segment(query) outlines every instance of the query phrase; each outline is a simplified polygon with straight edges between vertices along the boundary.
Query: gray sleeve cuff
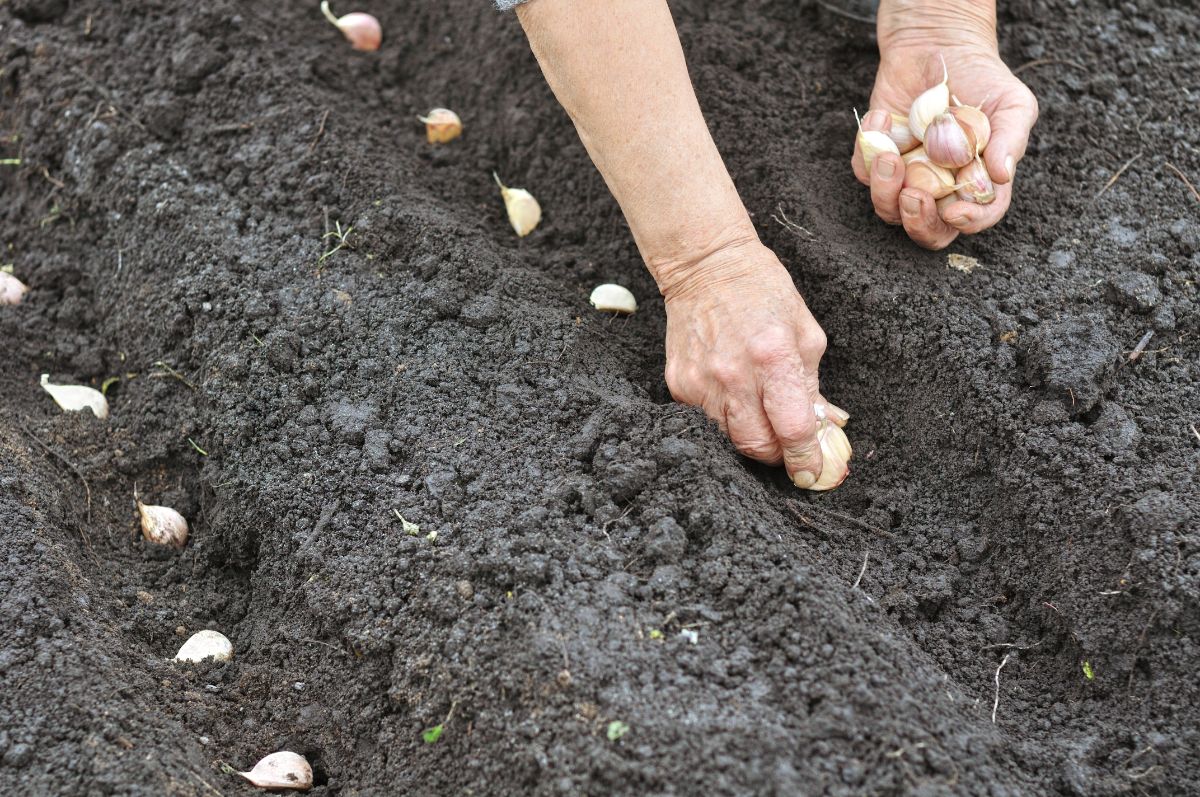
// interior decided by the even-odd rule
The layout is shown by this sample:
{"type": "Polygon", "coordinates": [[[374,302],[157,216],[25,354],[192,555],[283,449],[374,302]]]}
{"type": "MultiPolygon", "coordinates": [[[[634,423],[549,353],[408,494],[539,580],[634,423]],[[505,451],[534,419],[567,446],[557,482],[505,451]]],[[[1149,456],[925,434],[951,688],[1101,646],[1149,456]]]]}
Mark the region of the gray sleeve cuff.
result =
{"type": "Polygon", "coordinates": [[[506,11],[527,1],[528,0],[494,0],[496,8],[501,11],[506,11]]]}

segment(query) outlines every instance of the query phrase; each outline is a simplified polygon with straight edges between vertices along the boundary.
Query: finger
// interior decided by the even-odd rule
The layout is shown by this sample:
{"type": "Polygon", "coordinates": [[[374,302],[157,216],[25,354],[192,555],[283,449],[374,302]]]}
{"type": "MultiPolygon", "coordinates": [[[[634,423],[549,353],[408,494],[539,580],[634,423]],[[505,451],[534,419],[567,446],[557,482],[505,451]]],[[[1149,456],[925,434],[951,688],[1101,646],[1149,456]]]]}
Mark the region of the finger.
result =
{"type": "Polygon", "coordinates": [[[935,250],[944,248],[957,237],[958,231],[946,223],[938,213],[933,196],[927,192],[907,187],[901,192],[899,202],[903,226],[912,240],[923,247],[935,250]]]}
{"type": "Polygon", "coordinates": [[[1012,194],[1012,184],[995,185],[995,199],[990,204],[979,204],[971,202],[961,201],[951,203],[941,210],[941,215],[946,222],[961,233],[974,234],[994,226],[1003,217],[1010,205],[1012,194]]]}
{"type": "Polygon", "coordinates": [[[762,407],[781,446],[783,460],[789,476],[797,487],[807,489],[817,482],[822,468],[822,458],[819,443],[816,436],[817,422],[813,406],[817,394],[815,389],[817,376],[815,369],[810,372],[798,357],[778,363],[764,374],[761,385],[762,407]]]}
{"type": "Polygon", "coordinates": [[[1016,166],[1025,154],[1030,132],[1038,117],[1037,99],[1023,85],[1011,90],[1001,106],[990,115],[992,132],[984,153],[985,164],[994,183],[999,184],[1012,182],[1016,166]]]}
{"type": "Polygon", "coordinates": [[[899,205],[899,198],[904,179],[904,164],[899,156],[889,153],[877,155],[874,161],[870,186],[872,203],[878,216],[888,224],[899,224],[901,220],[899,205]]]}
{"type": "Polygon", "coordinates": [[[732,400],[724,413],[728,436],[738,452],[745,456],[770,465],[779,465],[783,458],[779,442],[757,396],[749,396],[744,400],[732,400]]]}
{"type": "Polygon", "coordinates": [[[839,407],[831,402],[821,394],[818,394],[816,405],[823,408],[827,417],[840,427],[844,428],[851,416],[847,411],[839,407]]]}
{"type": "MultiPolygon", "coordinates": [[[[890,115],[887,111],[875,110],[868,113],[862,120],[862,130],[866,131],[877,130],[885,132],[890,130],[892,120],[890,115]]],[[[858,136],[856,135],[851,165],[857,179],[864,185],[870,185],[870,176],[867,172],[861,151],[861,147],[858,136]]]]}

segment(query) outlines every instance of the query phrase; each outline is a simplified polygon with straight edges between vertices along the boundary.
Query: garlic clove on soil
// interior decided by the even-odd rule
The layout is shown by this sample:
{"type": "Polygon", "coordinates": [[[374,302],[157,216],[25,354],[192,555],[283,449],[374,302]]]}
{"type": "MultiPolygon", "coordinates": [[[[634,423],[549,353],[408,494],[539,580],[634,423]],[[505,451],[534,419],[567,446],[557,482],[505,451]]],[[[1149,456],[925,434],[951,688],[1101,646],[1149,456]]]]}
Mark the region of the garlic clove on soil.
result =
{"type": "Polygon", "coordinates": [[[289,751],[280,751],[271,754],[260,760],[250,771],[237,773],[255,786],[267,790],[294,790],[307,791],[313,786],[313,774],[310,764],[302,755],[289,751]]]}
{"type": "Polygon", "coordinates": [[[985,165],[978,156],[970,164],[958,170],[956,177],[957,183],[956,190],[957,198],[962,200],[979,204],[990,204],[995,198],[995,188],[985,165]]]}
{"type": "Polygon", "coordinates": [[[49,374],[42,374],[40,384],[51,396],[61,409],[65,411],[81,411],[89,408],[97,418],[104,419],[108,417],[108,402],[101,392],[89,387],[77,385],[56,385],[49,383],[49,374]]]}
{"type": "Polygon", "coordinates": [[[942,57],[943,73],[943,81],[927,90],[917,97],[911,106],[908,118],[911,131],[918,140],[924,141],[927,126],[940,114],[946,111],[950,103],[950,94],[948,86],[948,69],[942,57]]]}
{"type": "Polygon", "coordinates": [[[378,50],[381,44],[382,34],[381,26],[377,18],[369,14],[357,12],[338,17],[332,13],[328,0],[323,0],[320,7],[324,16],[341,31],[354,49],[362,51],[373,51],[378,50]]]}
{"type": "Polygon", "coordinates": [[[854,113],[858,128],[857,138],[867,174],[871,173],[874,160],[879,154],[887,152],[899,155],[901,150],[889,135],[881,131],[864,131],[859,117],[855,108],[854,113]]]}
{"type": "Polygon", "coordinates": [[[0,271],[0,305],[15,305],[21,302],[24,296],[29,290],[27,286],[16,277],[4,271],[0,271]]]}
{"type": "Polygon", "coordinates": [[[911,187],[928,192],[938,199],[953,193],[957,185],[952,171],[930,161],[925,152],[924,147],[920,147],[901,156],[906,166],[904,181],[904,187],[911,187]]]}
{"type": "Polygon", "coordinates": [[[892,122],[888,135],[896,145],[900,153],[905,153],[919,146],[920,142],[913,133],[910,127],[908,117],[893,112],[891,114],[892,122]]]}
{"type": "Polygon", "coordinates": [[[594,308],[602,312],[613,312],[623,314],[633,314],[637,308],[636,299],[630,291],[622,286],[614,284],[603,284],[596,287],[592,292],[589,299],[594,308]]]}
{"type": "Polygon", "coordinates": [[[418,116],[418,120],[426,124],[427,137],[428,143],[447,143],[461,136],[463,127],[460,117],[454,111],[443,108],[434,108],[425,116],[418,116]]]}
{"type": "Polygon", "coordinates": [[[181,549],[186,545],[189,533],[187,521],[179,512],[170,507],[144,504],[139,499],[137,503],[143,536],[148,541],[156,544],[173,546],[181,549]]]}
{"type": "Polygon", "coordinates": [[[175,661],[181,661],[197,663],[209,658],[219,662],[229,661],[233,655],[233,646],[229,639],[219,632],[206,629],[193,634],[183,645],[174,657],[175,661]]]}
{"type": "Polygon", "coordinates": [[[541,209],[539,203],[527,190],[519,188],[510,188],[504,185],[494,171],[493,176],[500,189],[510,223],[518,236],[525,237],[537,226],[541,218],[541,209]]]}

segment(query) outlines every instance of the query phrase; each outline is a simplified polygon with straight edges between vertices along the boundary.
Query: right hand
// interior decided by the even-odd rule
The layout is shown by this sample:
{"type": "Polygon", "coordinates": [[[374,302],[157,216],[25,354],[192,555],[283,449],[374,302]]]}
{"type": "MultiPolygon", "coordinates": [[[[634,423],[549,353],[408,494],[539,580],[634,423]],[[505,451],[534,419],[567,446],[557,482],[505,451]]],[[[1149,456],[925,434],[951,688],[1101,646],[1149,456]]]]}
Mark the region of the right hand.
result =
{"type": "Polygon", "coordinates": [[[675,400],[700,407],[720,425],[741,454],[768,464],[784,464],[792,481],[800,488],[810,488],[821,473],[822,459],[813,404],[827,405],[827,416],[842,426],[849,416],[820,395],[817,367],[826,347],[826,337],[796,289],[788,272],[769,249],[755,239],[724,247],[660,280],[667,314],[666,355],[666,381],[675,400]]]}

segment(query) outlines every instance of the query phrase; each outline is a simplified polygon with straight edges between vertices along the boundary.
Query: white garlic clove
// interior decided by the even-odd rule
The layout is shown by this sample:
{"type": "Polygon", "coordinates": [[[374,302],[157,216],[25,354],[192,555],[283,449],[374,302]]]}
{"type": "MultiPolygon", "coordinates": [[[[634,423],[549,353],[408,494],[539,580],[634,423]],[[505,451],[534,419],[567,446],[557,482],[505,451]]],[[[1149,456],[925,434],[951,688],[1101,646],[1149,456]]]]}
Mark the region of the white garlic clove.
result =
{"type": "Polygon", "coordinates": [[[507,187],[499,179],[497,175],[493,173],[494,178],[501,191],[510,223],[518,236],[523,237],[529,234],[539,224],[541,217],[541,208],[536,199],[525,189],[507,187]]]}
{"type": "Polygon", "coordinates": [[[150,505],[137,501],[137,507],[139,512],[142,532],[145,539],[152,543],[182,548],[186,545],[189,533],[187,521],[178,511],[166,506],[150,505]]]}
{"type": "Polygon", "coordinates": [[[914,100],[908,116],[910,130],[918,140],[924,141],[927,126],[940,114],[946,111],[950,103],[950,94],[948,84],[948,70],[943,57],[942,61],[944,77],[942,82],[925,91],[914,100]]]}
{"type": "Polygon", "coordinates": [[[457,138],[462,134],[463,126],[460,118],[454,111],[443,108],[433,108],[427,116],[419,116],[418,119],[426,125],[428,143],[447,143],[457,138]]]}
{"type": "Polygon", "coordinates": [[[233,646],[229,639],[219,632],[206,629],[193,634],[183,645],[174,657],[176,661],[181,661],[197,663],[209,658],[219,662],[229,661],[233,655],[233,646]]]}
{"type": "Polygon", "coordinates": [[[20,303],[25,295],[28,291],[28,287],[22,282],[14,276],[4,271],[0,271],[0,305],[15,305],[20,303]]]}
{"type": "Polygon", "coordinates": [[[895,142],[885,133],[881,131],[866,131],[862,129],[861,121],[855,108],[854,113],[858,127],[857,139],[867,174],[871,173],[874,160],[877,155],[886,152],[899,155],[900,151],[895,142]]]}
{"type": "Polygon", "coordinates": [[[962,200],[979,204],[989,204],[994,200],[996,195],[994,185],[981,158],[976,157],[971,163],[956,172],[956,191],[957,197],[962,200]]]}
{"type": "Polygon", "coordinates": [[[598,310],[604,312],[612,312],[624,314],[631,314],[636,311],[637,307],[636,299],[630,291],[622,286],[614,284],[603,284],[596,287],[592,292],[589,299],[590,303],[598,310]]]}
{"type": "Polygon", "coordinates": [[[896,145],[900,153],[905,153],[919,146],[921,142],[916,137],[910,128],[908,117],[895,113],[891,113],[892,123],[887,134],[896,145]]]}
{"type": "Polygon", "coordinates": [[[983,152],[990,140],[990,121],[985,113],[979,107],[959,105],[949,108],[947,112],[952,115],[961,126],[971,131],[974,138],[976,150],[975,155],[983,152]]]}
{"type": "Polygon", "coordinates": [[[81,411],[89,408],[97,418],[104,419],[108,417],[108,402],[101,392],[90,387],[75,385],[56,385],[49,383],[49,374],[42,374],[40,384],[51,396],[61,409],[65,411],[81,411]]]}
{"type": "Polygon", "coordinates": [[[950,112],[939,114],[926,129],[924,148],[930,161],[947,168],[963,168],[978,154],[973,129],[961,125],[950,112]]]}
{"type": "Polygon", "coordinates": [[[817,480],[809,489],[815,491],[825,491],[833,489],[840,485],[849,474],[849,462],[852,457],[852,447],[844,431],[830,419],[820,417],[817,436],[821,449],[823,460],[822,470],[817,480]]]}
{"type": "Polygon", "coordinates": [[[354,49],[362,51],[374,51],[379,49],[382,38],[382,30],[378,19],[369,14],[357,12],[338,17],[331,11],[328,0],[323,0],[320,7],[324,16],[341,31],[354,49]]]}
{"type": "Polygon", "coordinates": [[[936,200],[953,193],[957,186],[953,172],[930,161],[923,146],[902,155],[906,167],[903,187],[912,187],[932,194],[936,200]]]}
{"type": "Polygon", "coordinates": [[[255,786],[267,790],[291,790],[307,791],[313,786],[313,774],[310,764],[302,755],[289,751],[280,751],[264,757],[248,772],[237,773],[255,786]]]}

